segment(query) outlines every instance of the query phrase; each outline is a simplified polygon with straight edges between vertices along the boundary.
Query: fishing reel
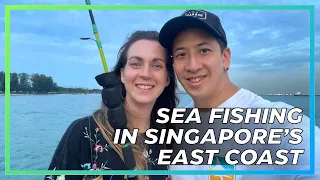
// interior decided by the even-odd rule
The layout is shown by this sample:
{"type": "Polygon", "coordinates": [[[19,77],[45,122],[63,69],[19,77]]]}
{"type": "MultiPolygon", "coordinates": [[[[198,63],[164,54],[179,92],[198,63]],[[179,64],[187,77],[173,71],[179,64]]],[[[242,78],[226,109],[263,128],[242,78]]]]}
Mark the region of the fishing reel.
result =
{"type": "MultiPolygon", "coordinates": [[[[114,71],[104,73],[97,76],[95,78],[98,84],[103,87],[101,94],[103,103],[107,106],[108,110],[107,111],[108,120],[110,125],[115,129],[119,129],[123,130],[127,128],[127,120],[125,110],[122,101],[123,100],[120,85],[121,85],[118,81],[117,76],[114,71]]],[[[130,146],[124,146],[122,150],[126,167],[130,170],[134,170],[136,167],[136,163],[132,149],[133,148],[129,145],[130,146]]],[[[137,176],[129,176],[133,178],[129,178],[131,179],[137,179],[137,176]]]]}

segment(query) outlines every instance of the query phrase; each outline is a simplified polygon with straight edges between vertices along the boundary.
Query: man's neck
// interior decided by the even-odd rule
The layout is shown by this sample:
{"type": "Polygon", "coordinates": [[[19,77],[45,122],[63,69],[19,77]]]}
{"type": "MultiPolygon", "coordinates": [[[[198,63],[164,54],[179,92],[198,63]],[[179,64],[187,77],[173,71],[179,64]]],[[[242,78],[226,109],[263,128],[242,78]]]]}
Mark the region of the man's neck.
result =
{"type": "Polygon", "coordinates": [[[238,87],[230,81],[226,81],[226,82],[220,84],[212,94],[211,96],[200,99],[194,98],[194,102],[195,102],[194,106],[198,108],[216,108],[218,107],[225,102],[236,93],[238,92],[240,88],[238,87]]]}

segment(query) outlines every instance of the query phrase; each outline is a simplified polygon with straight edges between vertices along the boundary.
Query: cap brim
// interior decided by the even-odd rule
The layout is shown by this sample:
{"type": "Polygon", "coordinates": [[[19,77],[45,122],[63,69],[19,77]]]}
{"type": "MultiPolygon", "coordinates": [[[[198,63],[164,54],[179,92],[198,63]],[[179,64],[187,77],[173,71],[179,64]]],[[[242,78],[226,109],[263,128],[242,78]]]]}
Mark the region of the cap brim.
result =
{"type": "Polygon", "coordinates": [[[159,41],[162,46],[167,49],[171,51],[172,45],[174,40],[179,33],[188,28],[198,28],[206,31],[211,34],[212,34],[217,37],[221,37],[220,36],[214,28],[205,22],[197,18],[190,16],[179,16],[181,17],[176,17],[170,20],[166,23],[165,24],[160,31],[159,37],[159,41]]]}

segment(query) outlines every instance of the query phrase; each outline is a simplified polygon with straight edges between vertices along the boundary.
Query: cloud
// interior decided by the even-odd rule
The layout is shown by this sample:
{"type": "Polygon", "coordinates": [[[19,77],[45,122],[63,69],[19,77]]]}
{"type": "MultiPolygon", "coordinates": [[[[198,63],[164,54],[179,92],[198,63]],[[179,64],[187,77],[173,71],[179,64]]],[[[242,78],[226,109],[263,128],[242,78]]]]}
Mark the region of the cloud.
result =
{"type": "Polygon", "coordinates": [[[250,33],[253,35],[258,35],[262,33],[269,32],[270,30],[270,28],[261,28],[263,29],[254,30],[250,33]]]}
{"type": "MultiPolygon", "coordinates": [[[[63,49],[75,48],[79,50],[95,51],[97,50],[97,46],[95,42],[91,40],[87,40],[90,42],[85,41],[81,41],[80,39],[68,41],[68,39],[60,36],[51,36],[39,34],[31,33],[19,33],[13,32],[10,34],[11,38],[11,43],[15,45],[16,46],[37,46],[41,47],[45,46],[49,49],[54,48],[65,48],[63,49]]],[[[105,49],[110,50],[118,50],[120,46],[121,45],[104,43],[102,45],[105,49]]],[[[32,47],[35,48],[37,47],[32,47]]]]}
{"type": "MultiPolygon", "coordinates": [[[[73,0],[10,0],[12,3],[9,4],[75,4],[79,3],[79,1],[73,0]]],[[[84,4],[84,1],[83,2],[84,4]]]]}
{"type": "Polygon", "coordinates": [[[284,33],[281,30],[269,28],[262,28],[260,29],[256,29],[252,31],[251,30],[251,35],[249,35],[248,34],[247,39],[254,39],[262,35],[264,36],[268,36],[269,38],[274,40],[275,39],[279,38],[284,33]]]}
{"type": "MultiPolygon", "coordinates": [[[[254,50],[250,51],[245,54],[244,54],[243,58],[252,59],[252,62],[257,62],[255,63],[269,61],[277,61],[277,64],[286,63],[294,63],[295,65],[309,61],[310,51],[310,37],[308,37],[286,44],[275,45],[272,47],[265,47],[254,50]]],[[[320,42],[320,37],[319,35],[315,37],[316,41],[316,42],[320,42]]],[[[315,47],[315,49],[319,49],[320,48],[319,43],[317,43],[315,47]]],[[[319,54],[319,51],[316,51],[316,54],[319,54]]]]}
{"type": "Polygon", "coordinates": [[[277,47],[271,47],[267,48],[262,48],[248,53],[245,55],[249,58],[255,58],[259,59],[260,57],[264,57],[264,59],[262,60],[273,58],[276,56],[274,53],[277,49],[277,47]]]}
{"type": "Polygon", "coordinates": [[[276,39],[280,37],[282,35],[280,31],[279,30],[275,30],[271,32],[271,39],[276,39]]]}
{"type": "MultiPolygon", "coordinates": [[[[14,62],[13,68],[20,67],[20,64],[26,64],[25,68],[28,68],[28,66],[37,66],[39,63],[39,61],[44,61],[50,63],[54,66],[59,66],[63,65],[70,64],[97,65],[102,67],[101,58],[99,53],[98,48],[95,42],[87,42],[79,40],[74,40],[68,41],[62,37],[56,36],[49,36],[41,34],[27,33],[17,33],[13,32],[11,35],[11,62],[14,62]]],[[[104,51],[105,57],[107,61],[108,66],[111,68],[115,63],[117,52],[121,45],[113,44],[102,44],[104,51]]]]}
{"type": "Polygon", "coordinates": [[[49,29],[53,29],[57,30],[57,28],[64,29],[71,27],[74,29],[83,27],[86,24],[90,25],[90,20],[87,11],[76,11],[70,10],[58,11],[60,10],[52,11],[36,11],[27,10],[23,11],[13,11],[11,14],[11,21],[13,30],[17,31],[21,28],[26,29],[38,29],[47,31],[49,29]]]}
{"type": "MultiPolygon", "coordinates": [[[[48,50],[47,51],[51,52],[57,49],[68,49],[68,53],[72,53],[74,51],[75,53],[79,53],[79,51],[84,51],[87,53],[96,53],[98,49],[98,48],[95,42],[91,40],[86,41],[76,40],[71,40],[69,41],[60,36],[49,36],[31,33],[17,33],[13,32],[12,34],[11,32],[11,39],[14,46],[33,46],[30,48],[35,50],[40,47],[44,47],[48,50]]],[[[104,50],[110,51],[114,53],[116,53],[120,47],[120,45],[114,44],[102,43],[102,46],[104,50]]]]}
{"type": "Polygon", "coordinates": [[[269,67],[273,65],[273,63],[264,63],[260,65],[263,67],[269,67]]]}
{"type": "Polygon", "coordinates": [[[274,66],[270,66],[271,69],[276,66],[277,69],[281,67],[287,67],[283,65],[290,61],[300,63],[301,59],[304,61],[308,61],[309,46],[308,42],[309,32],[309,24],[308,26],[309,14],[307,11],[274,11],[215,11],[220,17],[226,32],[228,41],[232,51],[232,58],[234,63],[241,64],[253,64],[258,67],[266,61],[273,62],[274,66]],[[291,20],[295,18],[295,22],[291,20]],[[274,63],[276,61],[280,63],[274,63]]]}
{"type": "Polygon", "coordinates": [[[11,53],[11,62],[14,62],[24,64],[36,65],[40,61],[50,62],[54,64],[60,65],[68,62],[69,63],[75,63],[88,65],[89,64],[94,65],[101,64],[100,60],[99,62],[100,56],[97,54],[92,54],[84,56],[82,54],[82,56],[74,54],[57,53],[50,51],[27,51],[29,52],[17,53],[11,53]]]}
{"type": "MultiPolygon", "coordinates": [[[[231,68],[230,75],[231,79],[239,86],[253,91],[257,93],[263,93],[267,94],[272,93],[294,93],[296,92],[309,93],[309,89],[310,65],[309,63],[304,63],[300,66],[296,66],[296,67],[280,71],[276,71],[271,73],[269,72],[256,72],[251,69],[247,69],[240,71],[235,72],[231,68]]],[[[320,63],[316,63],[316,68],[315,77],[317,78],[315,82],[316,89],[316,93],[320,95],[320,82],[318,78],[320,75],[320,63]]]]}
{"type": "Polygon", "coordinates": [[[240,64],[232,63],[231,61],[230,69],[235,70],[241,69],[241,70],[245,68],[253,67],[255,65],[253,64],[240,64]]]}

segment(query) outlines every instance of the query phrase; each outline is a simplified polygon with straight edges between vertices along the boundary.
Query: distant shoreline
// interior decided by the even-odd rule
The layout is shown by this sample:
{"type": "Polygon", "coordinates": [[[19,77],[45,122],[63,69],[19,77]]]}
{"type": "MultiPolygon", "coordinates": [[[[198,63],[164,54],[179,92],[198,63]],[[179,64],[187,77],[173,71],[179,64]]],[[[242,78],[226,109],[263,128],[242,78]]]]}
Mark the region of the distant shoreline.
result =
{"type": "MultiPolygon", "coordinates": [[[[263,96],[311,96],[308,94],[299,94],[301,95],[293,94],[258,94],[256,95],[263,96]]],[[[180,94],[188,94],[183,92],[181,93],[177,93],[180,94]]],[[[315,96],[320,96],[320,94],[316,94],[315,96]]]]}
{"type": "MultiPolygon", "coordinates": [[[[38,95],[36,96],[52,95],[88,95],[97,94],[101,94],[99,93],[33,93],[35,94],[31,93],[27,94],[19,93],[10,93],[10,96],[33,96],[38,95]]],[[[4,93],[0,93],[0,96],[5,96],[5,94],[4,93]]]]}
{"type": "MultiPolygon", "coordinates": [[[[32,93],[28,94],[20,93],[12,93],[9,95],[14,96],[36,96],[34,95],[38,96],[51,95],[92,95],[97,94],[95,95],[100,95],[100,93],[32,93]]],[[[295,95],[281,94],[283,95],[275,94],[257,94],[260,96],[311,96],[309,95],[295,95]]],[[[0,93],[0,96],[5,96],[5,93],[0,93]]],[[[176,93],[179,94],[188,94],[186,93],[176,93]]],[[[316,95],[314,96],[320,96],[320,94],[316,95]]]]}

